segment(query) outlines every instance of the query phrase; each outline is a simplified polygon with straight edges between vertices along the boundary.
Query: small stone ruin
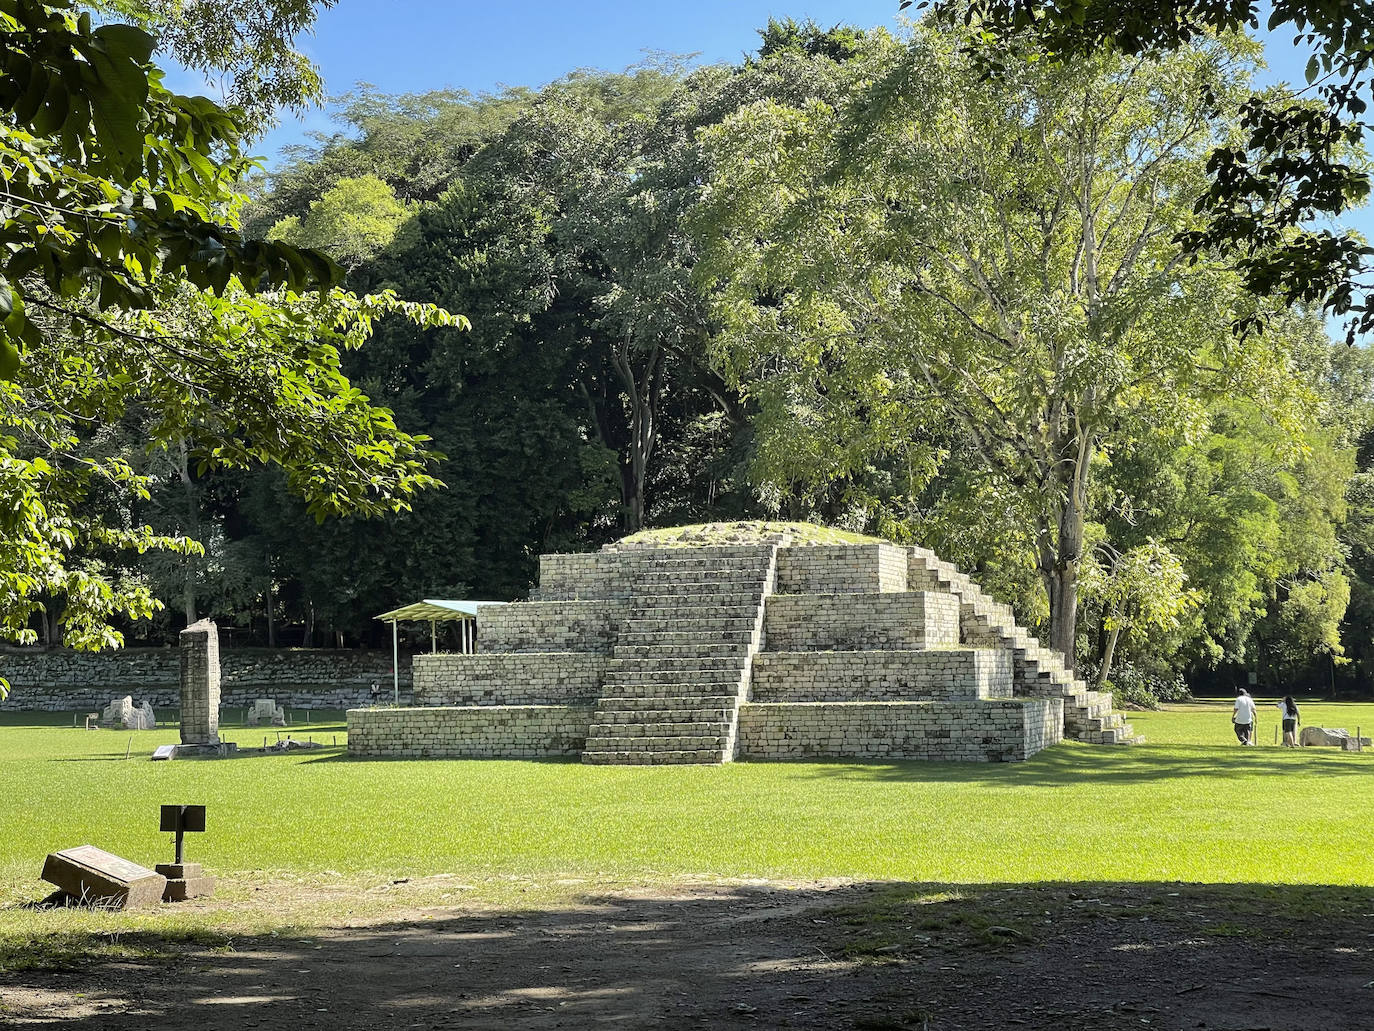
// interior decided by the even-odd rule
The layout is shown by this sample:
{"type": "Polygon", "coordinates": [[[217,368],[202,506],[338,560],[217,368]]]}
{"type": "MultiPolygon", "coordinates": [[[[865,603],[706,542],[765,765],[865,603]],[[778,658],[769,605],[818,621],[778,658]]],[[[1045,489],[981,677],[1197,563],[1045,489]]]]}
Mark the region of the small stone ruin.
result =
{"type": "Polygon", "coordinates": [[[114,699],[104,709],[100,717],[101,726],[109,728],[135,730],[156,730],[156,718],[152,707],[145,699],[140,706],[135,706],[130,695],[119,699],[114,699]]]}
{"type": "Polygon", "coordinates": [[[682,537],[676,546],[622,542],[598,553],[542,556],[539,586],[529,602],[485,609],[478,621],[476,653],[415,656],[415,707],[348,711],[348,751],[358,756],[523,757],[576,756],[591,764],[721,763],[732,760],[891,759],[1019,761],[1066,737],[1097,744],[1128,744],[1142,740],[1113,708],[1111,694],[1090,690],[1063,662],[964,575],[925,549],[885,543],[822,543],[748,531],[748,524],[735,524],[726,544],[682,537]]]}
{"type": "Polygon", "coordinates": [[[261,698],[256,700],[253,706],[247,711],[246,718],[247,725],[254,726],[261,724],[277,726],[287,726],[286,709],[277,705],[274,699],[268,698],[261,698]]]}
{"type": "Polygon", "coordinates": [[[1301,746],[1334,747],[1349,751],[1356,751],[1371,747],[1371,739],[1367,737],[1358,738],[1352,735],[1344,728],[1328,728],[1309,726],[1302,729],[1299,740],[1301,746]]]}

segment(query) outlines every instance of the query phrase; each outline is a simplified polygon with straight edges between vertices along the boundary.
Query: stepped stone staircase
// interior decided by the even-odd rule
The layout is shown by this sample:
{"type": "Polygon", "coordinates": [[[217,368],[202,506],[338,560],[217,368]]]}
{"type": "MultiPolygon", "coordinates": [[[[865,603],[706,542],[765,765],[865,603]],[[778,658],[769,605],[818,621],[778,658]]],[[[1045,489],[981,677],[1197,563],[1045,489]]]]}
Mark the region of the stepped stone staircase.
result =
{"type": "Polygon", "coordinates": [[[655,554],[632,588],[627,621],[623,624],[603,678],[603,696],[597,701],[582,758],[588,764],[722,763],[733,757],[740,704],[747,690],[751,660],[760,645],[766,597],[773,592],[776,570],[776,546],[665,550],[655,554]]]}
{"type": "Polygon", "coordinates": [[[1006,648],[1013,653],[1017,695],[1064,698],[1066,735],[1085,742],[1100,744],[1135,744],[1144,742],[1122,715],[1112,710],[1112,694],[1093,690],[1069,671],[1061,652],[1042,646],[1035,636],[1017,624],[1011,608],[993,600],[957,568],[924,548],[908,548],[911,559],[908,569],[909,589],[922,587],[954,594],[960,601],[962,636],[967,643],[1006,648]]]}
{"type": "Polygon", "coordinates": [[[1013,617],[956,568],[927,550],[880,542],[807,544],[787,536],[757,536],[735,543],[686,546],[614,545],[597,553],[542,556],[539,587],[529,602],[490,609],[479,618],[477,654],[415,656],[416,708],[350,711],[349,752],[366,756],[579,757],[586,764],[717,764],[735,759],[868,758],[1014,762],[1067,737],[1094,744],[1131,744],[1143,741],[1113,708],[1111,694],[1091,690],[1013,617]]]}

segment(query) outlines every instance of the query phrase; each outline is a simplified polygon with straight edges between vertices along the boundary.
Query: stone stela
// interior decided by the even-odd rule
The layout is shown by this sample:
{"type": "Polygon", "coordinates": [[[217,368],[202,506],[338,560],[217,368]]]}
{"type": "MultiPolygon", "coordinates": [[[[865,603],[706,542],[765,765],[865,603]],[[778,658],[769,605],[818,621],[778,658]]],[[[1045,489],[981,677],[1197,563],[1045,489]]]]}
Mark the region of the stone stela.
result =
{"type": "Polygon", "coordinates": [[[180,730],[182,744],[193,746],[218,746],[218,713],[220,697],[220,671],[217,626],[206,618],[189,626],[179,634],[181,707],[180,730]]]}
{"type": "Polygon", "coordinates": [[[164,875],[89,844],[47,855],[41,877],[75,900],[100,907],[120,909],[150,905],[162,901],[167,882],[164,875]]]}
{"type": "Polygon", "coordinates": [[[221,755],[236,750],[236,746],[221,742],[218,733],[220,697],[220,667],[217,628],[213,621],[204,619],[189,626],[179,634],[180,660],[180,731],[181,743],[177,750],[177,756],[204,755],[208,756],[221,755]]]}
{"type": "Polygon", "coordinates": [[[206,807],[202,805],[162,805],[160,815],[160,831],[175,833],[174,863],[156,865],[156,872],[167,879],[162,897],[164,901],[183,901],[190,898],[214,895],[215,879],[204,875],[202,864],[184,862],[183,836],[187,832],[204,832],[206,828],[206,807]]]}

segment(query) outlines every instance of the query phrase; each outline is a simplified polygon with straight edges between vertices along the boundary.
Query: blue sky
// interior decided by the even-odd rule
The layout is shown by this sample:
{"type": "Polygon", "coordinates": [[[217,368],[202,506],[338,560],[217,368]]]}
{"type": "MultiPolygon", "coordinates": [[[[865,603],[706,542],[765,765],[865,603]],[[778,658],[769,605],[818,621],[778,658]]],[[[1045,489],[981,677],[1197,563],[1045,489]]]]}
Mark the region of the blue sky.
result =
{"type": "MultiPolygon", "coordinates": [[[[297,42],[322,70],[328,92],[337,96],[365,81],[388,93],[416,92],[449,87],[481,92],[507,85],[540,86],[577,68],[620,70],[643,59],[649,50],[696,56],[702,62],[733,61],[757,46],[757,30],[771,17],[811,18],[826,27],[839,22],[896,28],[898,0],[675,0],[641,3],[583,0],[523,3],[458,0],[341,0],[335,7],[320,14],[315,33],[297,42]]],[[[315,109],[298,118],[286,112],[281,125],[254,148],[271,163],[283,145],[305,141],[309,132],[330,130],[328,112],[315,109]]],[[[1295,52],[1285,37],[1265,39],[1270,79],[1301,83],[1306,55],[1295,52]]],[[[187,73],[171,76],[168,86],[186,92],[206,92],[206,86],[187,73]]],[[[1374,236],[1374,217],[1365,209],[1348,219],[1351,224],[1374,236]]]]}
{"type": "MultiPolygon", "coordinates": [[[[429,0],[343,0],[319,16],[315,35],[297,41],[322,70],[329,93],[340,94],[361,80],[389,93],[413,92],[450,87],[482,92],[506,85],[540,86],[578,68],[620,70],[643,59],[646,51],[699,55],[703,62],[735,60],[758,45],[756,31],[771,17],[812,18],[827,27],[838,22],[896,27],[898,0],[796,0],[792,2],[745,0],[687,0],[641,3],[582,0],[514,3],[429,0]]],[[[298,120],[289,115],[258,149],[270,158],[283,144],[301,141],[308,131],[328,128],[328,118],[317,110],[298,120]]]]}

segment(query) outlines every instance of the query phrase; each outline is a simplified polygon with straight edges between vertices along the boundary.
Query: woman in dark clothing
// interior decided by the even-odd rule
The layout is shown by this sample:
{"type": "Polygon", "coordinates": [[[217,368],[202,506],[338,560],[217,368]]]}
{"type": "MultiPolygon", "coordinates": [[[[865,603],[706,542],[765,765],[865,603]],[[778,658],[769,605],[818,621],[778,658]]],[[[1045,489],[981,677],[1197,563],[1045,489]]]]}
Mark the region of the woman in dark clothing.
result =
{"type": "Polygon", "coordinates": [[[1297,747],[1296,731],[1300,721],[1299,709],[1291,696],[1286,696],[1277,705],[1281,713],[1284,747],[1297,747]]]}

